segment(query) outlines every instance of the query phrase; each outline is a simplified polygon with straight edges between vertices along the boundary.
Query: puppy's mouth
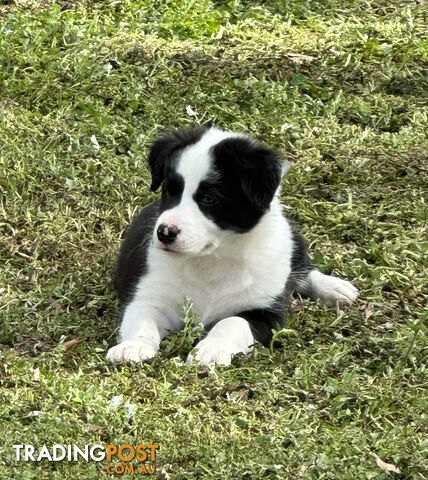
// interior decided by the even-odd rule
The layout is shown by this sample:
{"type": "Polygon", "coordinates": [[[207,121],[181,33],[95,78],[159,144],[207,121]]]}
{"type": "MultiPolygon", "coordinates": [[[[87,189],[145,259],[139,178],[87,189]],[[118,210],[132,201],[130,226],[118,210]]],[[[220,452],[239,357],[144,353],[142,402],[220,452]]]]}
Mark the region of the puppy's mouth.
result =
{"type": "Polygon", "coordinates": [[[163,246],[159,248],[162,250],[168,253],[179,255],[189,255],[193,256],[206,255],[212,252],[215,248],[215,247],[212,243],[208,243],[198,252],[189,251],[181,250],[177,250],[167,246],[163,246]]]}
{"type": "Polygon", "coordinates": [[[169,247],[165,246],[161,247],[162,250],[166,252],[176,254],[180,254],[184,253],[184,252],[177,250],[175,250],[169,247]]]}

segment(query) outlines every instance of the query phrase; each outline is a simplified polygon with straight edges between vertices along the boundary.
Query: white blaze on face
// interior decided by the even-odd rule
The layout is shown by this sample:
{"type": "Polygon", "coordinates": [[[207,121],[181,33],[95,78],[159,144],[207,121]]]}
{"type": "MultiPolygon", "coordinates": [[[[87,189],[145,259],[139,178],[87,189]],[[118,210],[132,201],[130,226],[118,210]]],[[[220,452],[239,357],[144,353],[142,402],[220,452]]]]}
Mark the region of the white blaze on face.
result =
{"type": "Polygon", "coordinates": [[[208,254],[218,247],[221,240],[221,229],[201,212],[193,197],[199,185],[208,175],[211,169],[212,159],[210,153],[211,147],[233,134],[215,129],[209,129],[196,144],[188,146],[182,151],[178,163],[177,172],[184,178],[184,190],[179,204],[173,208],[165,211],[161,214],[156,224],[154,232],[155,246],[162,249],[166,248],[158,239],[156,234],[158,227],[162,224],[169,226],[175,225],[180,231],[175,241],[167,246],[169,251],[196,255],[201,254],[208,254]]]}

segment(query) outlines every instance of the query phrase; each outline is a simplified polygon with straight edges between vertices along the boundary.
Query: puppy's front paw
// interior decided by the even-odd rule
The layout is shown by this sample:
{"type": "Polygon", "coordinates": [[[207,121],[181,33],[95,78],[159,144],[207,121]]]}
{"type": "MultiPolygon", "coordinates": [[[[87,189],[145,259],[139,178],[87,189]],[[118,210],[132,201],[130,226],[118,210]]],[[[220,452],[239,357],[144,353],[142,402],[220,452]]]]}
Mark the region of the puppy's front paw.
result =
{"type": "Polygon", "coordinates": [[[340,307],[343,307],[352,304],[356,299],[358,295],[358,290],[348,281],[332,276],[325,276],[323,285],[319,287],[319,297],[324,304],[329,307],[333,307],[338,300],[340,307]]]}
{"type": "Polygon", "coordinates": [[[219,343],[214,339],[208,337],[196,344],[195,352],[188,355],[186,363],[191,366],[195,362],[201,365],[217,365],[230,366],[233,356],[239,353],[248,353],[242,350],[235,345],[227,342],[219,343]]]}
{"type": "Polygon", "coordinates": [[[158,350],[158,349],[151,340],[140,339],[134,340],[126,340],[115,346],[110,348],[106,356],[106,359],[114,363],[120,363],[141,362],[146,361],[154,357],[158,350]]]}

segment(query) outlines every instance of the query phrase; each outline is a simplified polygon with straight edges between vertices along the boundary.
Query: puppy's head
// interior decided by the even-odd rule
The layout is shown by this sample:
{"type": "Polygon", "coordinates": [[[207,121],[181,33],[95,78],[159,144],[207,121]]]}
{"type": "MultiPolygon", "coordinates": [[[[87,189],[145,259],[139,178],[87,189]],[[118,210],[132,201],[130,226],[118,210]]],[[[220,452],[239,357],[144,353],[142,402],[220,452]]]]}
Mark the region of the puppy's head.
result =
{"type": "Polygon", "coordinates": [[[175,131],[154,141],[149,157],[152,179],[151,190],[155,191],[162,185],[161,213],[156,224],[154,234],[155,246],[169,252],[196,255],[205,255],[217,248],[227,233],[243,234],[253,229],[268,210],[281,180],[282,162],[278,155],[260,144],[243,135],[224,131],[215,128],[196,127],[187,130],[175,131]]]}

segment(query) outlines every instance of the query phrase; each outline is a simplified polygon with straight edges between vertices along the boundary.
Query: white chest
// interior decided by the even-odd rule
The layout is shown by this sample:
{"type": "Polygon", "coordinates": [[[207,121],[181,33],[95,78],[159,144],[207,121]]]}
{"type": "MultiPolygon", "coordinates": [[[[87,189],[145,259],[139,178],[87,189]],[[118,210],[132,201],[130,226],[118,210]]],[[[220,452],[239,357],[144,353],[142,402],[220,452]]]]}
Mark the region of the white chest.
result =
{"type": "Polygon", "coordinates": [[[273,299],[281,294],[291,270],[291,258],[292,248],[291,237],[287,221],[284,219],[269,236],[254,238],[251,244],[234,245],[230,248],[225,248],[213,255],[189,258],[185,258],[153,248],[149,255],[150,273],[146,279],[142,279],[139,290],[143,295],[144,291],[162,296],[159,300],[163,305],[169,304],[171,310],[174,304],[180,309],[184,297],[189,298],[197,314],[201,316],[203,323],[208,324],[215,320],[239,313],[250,309],[265,308],[271,304],[273,299]]]}

